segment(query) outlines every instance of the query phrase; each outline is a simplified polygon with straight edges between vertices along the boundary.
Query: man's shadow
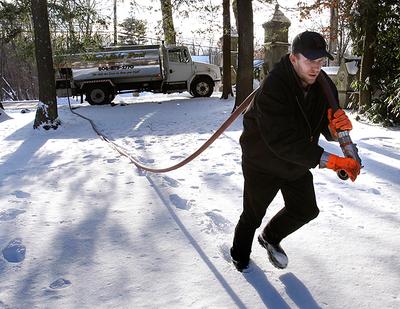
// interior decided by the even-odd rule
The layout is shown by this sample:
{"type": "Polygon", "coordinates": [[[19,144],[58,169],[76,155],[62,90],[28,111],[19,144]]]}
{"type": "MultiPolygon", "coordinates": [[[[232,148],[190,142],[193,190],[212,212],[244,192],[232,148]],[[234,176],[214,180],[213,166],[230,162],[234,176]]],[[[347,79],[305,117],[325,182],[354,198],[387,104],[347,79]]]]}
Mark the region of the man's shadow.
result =
{"type": "MultiPolygon", "coordinates": [[[[253,260],[251,263],[251,272],[243,273],[243,275],[248,282],[254,287],[267,308],[275,308],[284,309],[286,308],[291,309],[290,305],[286,302],[272,284],[268,280],[262,269],[256,265],[253,260]]],[[[286,293],[300,309],[320,309],[321,307],[316,302],[306,286],[292,273],[288,273],[278,277],[285,286],[286,293]]]]}
{"type": "Polygon", "coordinates": [[[275,288],[268,280],[265,274],[261,268],[253,261],[251,261],[250,268],[250,272],[244,272],[243,275],[248,282],[254,287],[257,292],[267,308],[291,309],[290,307],[275,288]]]}
{"type": "Polygon", "coordinates": [[[285,286],[286,293],[300,309],[304,308],[311,309],[320,309],[321,307],[317,303],[308,289],[293,273],[287,273],[279,277],[281,281],[285,286]]]}

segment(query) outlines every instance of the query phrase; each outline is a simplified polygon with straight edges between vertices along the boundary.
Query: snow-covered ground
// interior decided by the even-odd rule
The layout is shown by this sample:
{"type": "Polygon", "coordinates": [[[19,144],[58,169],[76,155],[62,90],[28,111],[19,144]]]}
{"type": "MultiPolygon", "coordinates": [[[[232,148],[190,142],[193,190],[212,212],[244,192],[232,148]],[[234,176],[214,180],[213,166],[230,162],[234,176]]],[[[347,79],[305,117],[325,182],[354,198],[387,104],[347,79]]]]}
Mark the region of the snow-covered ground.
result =
{"type": "MultiPolygon", "coordinates": [[[[331,170],[313,170],[317,196],[321,212],[318,218],[284,240],[282,244],[289,256],[289,267],[285,270],[276,270],[268,261],[265,251],[254,241],[251,269],[248,273],[238,273],[229,262],[229,250],[235,225],[241,212],[242,188],[241,153],[238,141],[242,127],[240,118],[203,154],[188,165],[167,174],[144,173],[96,136],[87,121],[71,113],[63,100],[58,107],[62,125],[57,131],[32,130],[35,108],[33,103],[4,104],[7,114],[13,118],[0,123],[0,308],[305,308],[400,308],[400,201],[400,131],[353,121],[352,139],[357,143],[365,167],[355,183],[341,181],[331,170]]],[[[214,97],[194,99],[187,94],[173,95],[149,95],[137,97],[117,97],[116,102],[125,102],[125,106],[92,106],[74,103],[76,111],[92,119],[101,131],[145,164],[155,167],[166,167],[177,163],[198,148],[230,114],[234,100],[220,100],[218,92],[214,97]]],[[[278,196],[267,211],[266,221],[282,207],[282,198],[278,196]]],[[[320,145],[340,155],[339,145],[322,140],[320,145]]]]}

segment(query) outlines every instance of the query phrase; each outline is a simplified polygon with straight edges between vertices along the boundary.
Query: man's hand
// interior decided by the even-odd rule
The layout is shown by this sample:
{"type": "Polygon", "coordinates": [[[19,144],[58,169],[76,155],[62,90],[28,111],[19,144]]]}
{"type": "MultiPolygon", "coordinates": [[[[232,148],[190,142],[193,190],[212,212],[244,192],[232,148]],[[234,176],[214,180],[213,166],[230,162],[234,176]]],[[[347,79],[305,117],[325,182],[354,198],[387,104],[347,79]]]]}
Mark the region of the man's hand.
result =
{"type": "Polygon", "coordinates": [[[335,171],[344,170],[348,175],[350,179],[354,182],[359,174],[360,172],[360,165],[357,161],[352,158],[345,158],[337,156],[333,154],[329,154],[327,161],[325,164],[325,167],[331,169],[335,171]]]}
{"type": "Polygon", "coordinates": [[[329,122],[329,127],[333,136],[337,138],[337,130],[345,131],[346,130],[352,130],[352,126],[351,122],[348,117],[342,109],[338,109],[334,114],[333,111],[330,107],[327,112],[327,114],[329,122]]]}

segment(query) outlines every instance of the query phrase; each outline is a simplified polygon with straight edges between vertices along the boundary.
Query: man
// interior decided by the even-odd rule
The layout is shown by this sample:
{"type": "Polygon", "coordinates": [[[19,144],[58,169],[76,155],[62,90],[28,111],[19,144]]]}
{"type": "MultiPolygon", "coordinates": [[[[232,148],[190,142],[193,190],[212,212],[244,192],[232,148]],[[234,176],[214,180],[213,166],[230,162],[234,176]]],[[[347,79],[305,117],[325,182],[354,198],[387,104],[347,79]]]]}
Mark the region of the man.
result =
{"type": "MultiPolygon", "coordinates": [[[[292,44],[292,52],[282,58],[265,79],[256,94],[253,104],[244,115],[244,128],[240,140],[242,151],[242,165],[244,181],[243,211],[236,227],[231,253],[232,261],[238,270],[242,271],[248,267],[252,243],[256,229],[260,226],[268,206],[280,189],[285,205],[270,221],[258,237],[258,241],[267,251],[270,262],[276,267],[282,269],[288,265],[288,257],[280,245],[283,239],[316,217],[319,212],[316,201],[312,175],[309,169],[316,167],[345,171],[353,182],[361,170],[359,163],[355,159],[339,157],[326,152],[317,144],[321,133],[330,141],[335,139],[337,130],[352,130],[352,124],[342,109],[333,114],[320,85],[316,82],[318,74],[326,74],[320,69],[326,57],[334,59],[326,50],[326,42],[319,33],[306,31],[296,36],[292,44]]],[[[328,77],[331,87],[337,98],[337,89],[328,77]]]]}

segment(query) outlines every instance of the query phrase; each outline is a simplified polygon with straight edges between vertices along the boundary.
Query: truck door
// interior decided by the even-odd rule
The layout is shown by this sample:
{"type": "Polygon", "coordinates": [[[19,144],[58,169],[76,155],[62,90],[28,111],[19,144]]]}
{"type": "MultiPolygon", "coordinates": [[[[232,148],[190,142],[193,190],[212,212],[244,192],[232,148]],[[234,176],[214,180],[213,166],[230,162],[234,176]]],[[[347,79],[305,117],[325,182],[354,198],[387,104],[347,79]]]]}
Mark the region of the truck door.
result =
{"type": "Polygon", "coordinates": [[[185,82],[190,79],[193,74],[193,63],[190,56],[189,51],[185,48],[172,48],[168,50],[168,62],[169,66],[168,83],[181,82],[185,82]]]}

